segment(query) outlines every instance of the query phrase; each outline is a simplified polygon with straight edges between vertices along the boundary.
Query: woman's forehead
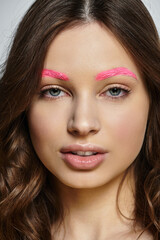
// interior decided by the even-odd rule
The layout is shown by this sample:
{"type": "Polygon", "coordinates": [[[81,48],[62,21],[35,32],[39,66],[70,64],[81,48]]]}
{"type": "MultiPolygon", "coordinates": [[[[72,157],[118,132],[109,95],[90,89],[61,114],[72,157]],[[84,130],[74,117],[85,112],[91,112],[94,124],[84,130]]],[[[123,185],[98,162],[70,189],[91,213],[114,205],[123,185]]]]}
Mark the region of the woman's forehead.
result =
{"type": "Polygon", "coordinates": [[[113,34],[108,30],[96,22],[84,25],[78,26],[70,29],[66,29],[57,35],[50,45],[48,49],[44,63],[44,69],[54,70],[62,73],[67,74],[67,72],[72,72],[78,70],[85,72],[95,70],[96,75],[104,71],[122,67],[129,69],[132,73],[137,74],[137,69],[132,59],[113,34]]]}

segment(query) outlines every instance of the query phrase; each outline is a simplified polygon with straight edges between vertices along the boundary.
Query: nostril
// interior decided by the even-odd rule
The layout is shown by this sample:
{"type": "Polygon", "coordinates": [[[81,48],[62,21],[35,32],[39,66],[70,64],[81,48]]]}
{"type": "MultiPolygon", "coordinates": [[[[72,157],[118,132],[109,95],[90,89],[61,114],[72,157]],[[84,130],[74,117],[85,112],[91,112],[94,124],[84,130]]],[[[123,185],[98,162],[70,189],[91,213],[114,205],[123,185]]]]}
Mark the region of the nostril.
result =
{"type": "Polygon", "coordinates": [[[98,131],[98,129],[93,129],[89,127],[90,128],[82,128],[84,129],[80,128],[79,129],[77,128],[69,128],[68,131],[69,133],[75,136],[85,136],[89,134],[96,134],[98,131]]]}
{"type": "Polygon", "coordinates": [[[79,131],[77,130],[73,130],[71,131],[73,135],[80,135],[79,131]]]}
{"type": "Polygon", "coordinates": [[[88,112],[84,114],[79,114],[79,112],[77,111],[75,111],[73,116],[69,119],[67,127],[67,131],[71,134],[75,136],[77,135],[80,136],[85,136],[89,134],[96,134],[100,129],[100,123],[98,117],[97,119],[97,114],[93,114],[93,112],[88,112]]]}

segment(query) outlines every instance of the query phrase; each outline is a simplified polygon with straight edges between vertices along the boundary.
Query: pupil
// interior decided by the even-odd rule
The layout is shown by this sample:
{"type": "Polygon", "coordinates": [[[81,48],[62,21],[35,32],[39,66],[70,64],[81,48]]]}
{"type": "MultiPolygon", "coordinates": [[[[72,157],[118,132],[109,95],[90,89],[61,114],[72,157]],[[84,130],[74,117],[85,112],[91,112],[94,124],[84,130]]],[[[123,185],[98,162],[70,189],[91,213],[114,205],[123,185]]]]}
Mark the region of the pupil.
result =
{"type": "Polygon", "coordinates": [[[114,88],[110,90],[111,95],[114,95],[115,96],[120,94],[121,90],[122,89],[114,88]]]}
{"type": "Polygon", "coordinates": [[[59,89],[58,89],[54,88],[56,89],[51,89],[50,92],[51,95],[54,96],[58,96],[59,95],[61,90],[59,89]]]}

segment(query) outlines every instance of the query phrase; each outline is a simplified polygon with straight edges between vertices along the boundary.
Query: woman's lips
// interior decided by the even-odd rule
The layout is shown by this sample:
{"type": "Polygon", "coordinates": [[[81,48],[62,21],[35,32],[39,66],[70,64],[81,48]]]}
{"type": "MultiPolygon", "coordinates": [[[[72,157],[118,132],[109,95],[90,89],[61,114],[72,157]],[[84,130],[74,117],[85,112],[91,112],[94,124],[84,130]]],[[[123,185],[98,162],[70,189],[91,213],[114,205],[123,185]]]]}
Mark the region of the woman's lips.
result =
{"type": "Polygon", "coordinates": [[[101,154],[99,153],[95,155],[89,156],[82,157],[84,156],[75,155],[71,153],[62,153],[62,159],[71,167],[75,169],[84,170],[90,170],[96,167],[102,162],[103,162],[105,158],[105,154],[101,154]]]}
{"type": "Polygon", "coordinates": [[[70,145],[62,148],[60,152],[61,152],[62,161],[63,159],[67,164],[70,167],[79,170],[91,170],[95,168],[102,163],[105,159],[107,151],[106,151],[102,148],[96,145],[90,144],[78,145],[80,144],[73,144],[75,145],[70,145]]]}

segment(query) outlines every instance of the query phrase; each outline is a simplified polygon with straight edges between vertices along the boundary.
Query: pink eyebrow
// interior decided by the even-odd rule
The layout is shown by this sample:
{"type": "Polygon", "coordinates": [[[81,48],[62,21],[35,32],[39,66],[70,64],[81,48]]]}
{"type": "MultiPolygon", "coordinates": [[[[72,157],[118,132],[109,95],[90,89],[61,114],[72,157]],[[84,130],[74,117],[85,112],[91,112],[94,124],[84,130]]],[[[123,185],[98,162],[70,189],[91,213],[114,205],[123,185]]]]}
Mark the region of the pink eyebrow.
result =
{"type": "Polygon", "coordinates": [[[137,81],[137,76],[132,72],[128,69],[123,67],[117,67],[119,68],[115,68],[110,70],[104,71],[100,73],[96,76],[96,80],[99,81],[115,76],[120,75],[125,75],[135,78],[137,81]]]}
{"type": "Polygon", "coordinates": [[[69,81],[69,78],[67,77],[68,76],[63,73],[52,70],[47,69],[43,69],[42,73],[42,77],[48,76],[49,77],[60,79],[65,81],[69,81]]]}

